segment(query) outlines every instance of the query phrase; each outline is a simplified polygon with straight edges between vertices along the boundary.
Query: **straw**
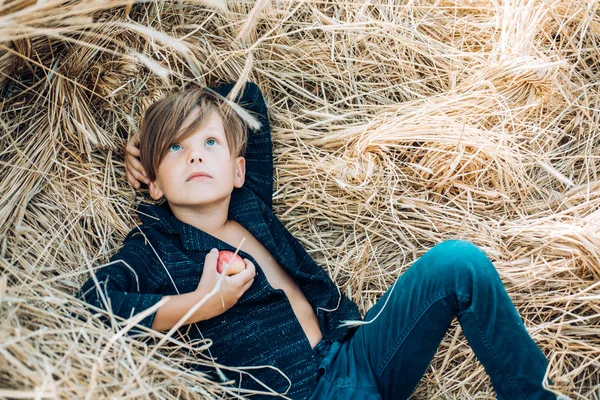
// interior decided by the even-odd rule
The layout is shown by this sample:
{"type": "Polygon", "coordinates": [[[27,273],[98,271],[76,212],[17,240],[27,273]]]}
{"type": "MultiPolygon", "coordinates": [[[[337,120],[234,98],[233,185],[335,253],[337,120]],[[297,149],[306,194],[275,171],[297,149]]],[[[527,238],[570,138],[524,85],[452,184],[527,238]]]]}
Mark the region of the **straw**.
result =
{"type": "MultiPolygon", "coordinates": [[[[147,106],[177,89],[235,81],[237,93],[248,79],[259,84],[268,105],[274,152],[273,212],[364,315],[412,264],[433,246],[447,239],[467,239],[483,249],[494,264],[528,331],[548,359],[553,391],[581,400],[600,398],[600,173],[600,95],[598,83],[600,12],[598,2],[542,1],[480,1],[348,2],[132,1],[16,0],[0,6],[0,398],[252,398],[252,394],[192,369],[192,365],[253,377],[254,368],[218,364],[209,336],[190,344],[178,331],[160,332],[134,325],[144,314],[125,320],[99,309],[90,310],[73,295],[119,248],[125,235],[139,222],[134,209],[139,200],[151,201],[146,190],[136,192],[125,179],[124,146],[136,132],[147,106]]],[[[495,399],[493,387],[455,319],[412,398],[495,399]]],[[[259,121],[232,102],[238,113],[250,125],[259,121]]]]}

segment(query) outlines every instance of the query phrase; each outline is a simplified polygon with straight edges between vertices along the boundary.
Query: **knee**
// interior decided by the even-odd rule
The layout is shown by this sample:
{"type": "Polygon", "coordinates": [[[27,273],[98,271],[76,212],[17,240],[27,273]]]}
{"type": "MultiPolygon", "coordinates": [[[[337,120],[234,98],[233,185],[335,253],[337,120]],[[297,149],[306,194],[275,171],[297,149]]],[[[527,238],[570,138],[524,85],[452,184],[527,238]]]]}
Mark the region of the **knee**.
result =
{"type": "Polygon", "coordinates": [[[430,251],[440,262],[436,263],[446,271],[449,269],[474,269],[479,273],[488,273],[497,274],[495,268],[483,250],[471,242],[464,240],[447,240],[433,247],[430,251]]]}
{"type": "Polygon", "coordinates": [[[483,257],[487,258],[484,252],[476,245],[469,241],[465,240],[447,240],[440,243],[432,248],[444,253],[448,256],[457,256],[469,258],[475,258],[483,256],[483,257]]]}

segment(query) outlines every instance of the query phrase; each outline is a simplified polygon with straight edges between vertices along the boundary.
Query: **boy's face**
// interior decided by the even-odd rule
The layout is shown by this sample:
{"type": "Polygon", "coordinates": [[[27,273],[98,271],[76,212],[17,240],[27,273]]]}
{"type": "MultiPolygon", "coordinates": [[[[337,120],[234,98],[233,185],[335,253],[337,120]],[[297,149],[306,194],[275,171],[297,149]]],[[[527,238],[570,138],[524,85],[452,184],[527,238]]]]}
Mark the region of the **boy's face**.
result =
{"type": "Polygon", "coordinates": [[[178,143],[171,144],[166,155],[158,167],[156,180],[149,185],[150,196],[157,201],[164,195],[171,206],[190,206],[205,205],[221,202],[230,196],[234,187],[241,188],[245,179],[245,159],[241,156],[232,161],[222,121],[218,113],[213,111],[203,121],[199,128],[190,136],[178,143]],[[204,177],[189,177],[193,174],[200,172],[209,175],[204,177]]]}

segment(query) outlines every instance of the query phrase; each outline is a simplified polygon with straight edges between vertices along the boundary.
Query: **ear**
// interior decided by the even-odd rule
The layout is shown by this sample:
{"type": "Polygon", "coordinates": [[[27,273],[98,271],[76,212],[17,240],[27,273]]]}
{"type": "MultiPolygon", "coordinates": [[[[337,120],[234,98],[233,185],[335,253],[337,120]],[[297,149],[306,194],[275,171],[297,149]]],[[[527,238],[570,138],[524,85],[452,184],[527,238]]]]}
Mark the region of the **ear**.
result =
{"type": "Polygon", "coordinates": [[[246,167],[245,158],[243,157],[238,157],[236,160],[236,174],[234,182],[234,187],[238,188],[242,187],[245,181],[245,175],[246,167]]]}
{"type": "Polygon", "coordinates": [[[149,192],[151,196],[154,200],[159,200],[163,195],[163,193],[161,189],[160,189],[155,181],[151,181],[149,185],[149,192]]]}

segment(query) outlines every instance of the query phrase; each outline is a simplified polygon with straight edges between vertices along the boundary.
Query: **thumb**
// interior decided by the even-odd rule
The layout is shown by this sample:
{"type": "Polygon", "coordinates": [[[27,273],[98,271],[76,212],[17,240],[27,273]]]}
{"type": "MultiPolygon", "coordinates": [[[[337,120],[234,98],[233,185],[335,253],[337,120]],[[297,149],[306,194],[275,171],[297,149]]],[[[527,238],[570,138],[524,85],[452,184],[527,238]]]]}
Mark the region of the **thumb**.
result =
{"type": "Polygon", "coordinates": [[[212,290],[212,287],[217,280],[220,275],[217,270],[217,262],[219,253],[217,249],[212,249],[206,256],[201,276],[197,286],[199,290],[202,286],[207,290],[212,290]]]}
{"type": "Polygon", "coordinates": [[[204,261],[212,261],[216,263],[218,258],[219,258],[219,250],[213,247],[206,255],[206,260],[204,261]]]}
{"type": "Polygon", "coordinates": [[[219,253],[218,249],[214,248],[206,255],[204,265],[204,271],[208,271],[206,270],[212,271],[212,270],[216,271],[216,267],[219,255],[219,253]]]}

